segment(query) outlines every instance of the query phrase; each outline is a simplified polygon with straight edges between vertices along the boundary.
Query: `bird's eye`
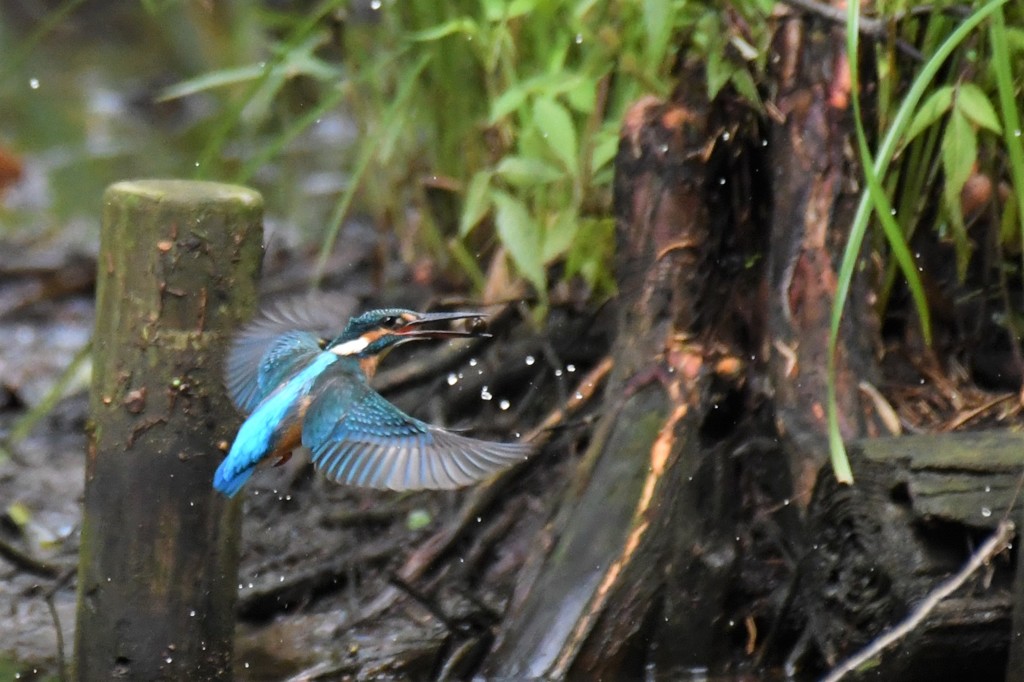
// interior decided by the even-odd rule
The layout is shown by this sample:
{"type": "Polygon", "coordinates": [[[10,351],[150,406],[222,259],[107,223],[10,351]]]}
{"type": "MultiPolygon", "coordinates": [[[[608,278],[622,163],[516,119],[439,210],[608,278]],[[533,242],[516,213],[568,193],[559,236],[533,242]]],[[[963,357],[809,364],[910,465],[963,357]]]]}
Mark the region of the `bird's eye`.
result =
{"type": "Polygon", "coordinates": [[[385,316],[381,321],[382,326],[390,328],[396,327],[400,319],[396,316],[385,316]]]}

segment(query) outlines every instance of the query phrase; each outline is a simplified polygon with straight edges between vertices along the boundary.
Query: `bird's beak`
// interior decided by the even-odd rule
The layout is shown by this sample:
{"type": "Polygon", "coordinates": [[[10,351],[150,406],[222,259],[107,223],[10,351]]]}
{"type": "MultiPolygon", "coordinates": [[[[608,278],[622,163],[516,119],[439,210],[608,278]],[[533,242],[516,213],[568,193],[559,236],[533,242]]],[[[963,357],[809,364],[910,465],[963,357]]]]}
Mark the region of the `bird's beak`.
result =
{"type": "Polygon", "coordinates": [[[478,312],[438,312],[436,313],[419,313],[417,318],[409,322],[403,327],[397,329],[392,333],[407,339],[422,339],[464,337],[491,337],[485,330],[484,318],[487,316],[478,312]],[[443,322],[454,321],[455,320],[472,320],[465,330],[445,329],[426,329],[424,325],[443,322]]]}

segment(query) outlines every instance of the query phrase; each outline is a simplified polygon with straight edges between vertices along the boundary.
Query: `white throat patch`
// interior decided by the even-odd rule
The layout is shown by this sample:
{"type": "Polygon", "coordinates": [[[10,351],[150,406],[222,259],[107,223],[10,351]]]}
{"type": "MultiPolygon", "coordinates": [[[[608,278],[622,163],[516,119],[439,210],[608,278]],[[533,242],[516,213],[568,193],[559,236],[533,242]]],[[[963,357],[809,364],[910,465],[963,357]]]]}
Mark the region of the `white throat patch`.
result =
{"type": "Polygon", "coordinates": [[[361,336],[356,338],[339,344],[331,348],[330,352],[342,357],[347,357],[356,355],[366,349],[369,345],[369,341],[361,336]]]}

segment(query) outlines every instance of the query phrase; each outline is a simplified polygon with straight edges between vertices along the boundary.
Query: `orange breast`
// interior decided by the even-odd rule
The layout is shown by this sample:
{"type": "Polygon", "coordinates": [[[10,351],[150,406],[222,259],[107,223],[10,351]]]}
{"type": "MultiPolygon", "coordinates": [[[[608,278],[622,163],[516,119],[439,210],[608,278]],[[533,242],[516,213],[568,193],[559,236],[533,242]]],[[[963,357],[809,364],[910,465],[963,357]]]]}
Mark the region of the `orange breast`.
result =
{"type": "Polygon", "coordinates": [[[280,466],[289,460],[293,450],[301,445],[302,427],[305,415],[311,402],[311,396],[306,396],[298,401],[294,411],[290,411],[284,420],[286,426],[277,434],[273,451],[267,456],[267,461],[272,461],[274,466],[280,466]]]}

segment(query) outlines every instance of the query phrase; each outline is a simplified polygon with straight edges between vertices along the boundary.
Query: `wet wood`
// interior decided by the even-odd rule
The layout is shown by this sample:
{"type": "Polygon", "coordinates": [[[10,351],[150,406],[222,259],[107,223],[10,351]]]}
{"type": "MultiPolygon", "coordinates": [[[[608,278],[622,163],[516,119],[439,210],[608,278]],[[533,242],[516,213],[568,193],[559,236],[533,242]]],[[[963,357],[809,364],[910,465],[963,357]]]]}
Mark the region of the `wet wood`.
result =
{"type": "MultiPolygon", "coordinates": [[[[848,67],[842,30],[821,22],[803,21],[794,16],[782,23],[774,42],[777,117],[769,129],[768,164],[774,171],[772,186],[771,247],[769,253],[769,286],[767,291],[769,374],[774,388],[777,423],[786,443],[794,487],[794,500],[803,508],[808,503],[817,472],[828,457],[826,410],[825,406],[829,326],[836,289],[838,265],[849,233],[858,172],[848,154],[852,137],[848,67]]],[[[861,400],[858,385],[861,380],[872,382],[877,374],[873,354],[877,328],[859,277],[845,309],[838,350],[836,391],[843,437],[849,439],[878,433],[861,400]]]]}
{"type": "Polygon", "coordinates": [[[232,504],[211,489],[212,475],[240,421],[226,396],[221,382],[221,362],[231,331],[253,313],[260,261],[262,201],[257,193],[237,186],[178,181],[142,181],[113,184],[105,194],[98,276],[90,432],[81,541],[76,659],[78,679],[230,680],[237,570],[240,500],[232,504]]]}
{"type": "MultiPolygon", "coordinates": [[[[856,486],[838,486],[828,470],[822,471],[809,513],[811,548],[801,568],[800,608],[807,618],[815,645],[831,663],[860,648],[903,617],[940,582],[960,569],[976,546],[993,531],[1000,520],[1012,512],[1020,516],[1021,502],[1018,498],[1024,466],[1024,435],[999,431],[872,439],[852,445],[850,452],[857,478],[856,486]]],[[[925,680],[947,676],[951,670],[959,670],[972,679],[998,679],[1005,667],[1013,601],[1011,563],[1005,559],[993,562],[987,571],[942,603],[898,649],[881,660],[884,679],[925,680]]]]}
{"type": "Polygon", "coordinates": [[[703,277],[710,229],[705,161],[709,138],[706,105],[699,96],[666,104],[650,98],[637,103],[626,115],[616,165],[615,199],[619,242],[617,268],[620,291],[618,331],[605,415],[595,429],[585,459],[553,525],[554,542],[539,548],[527,566],[494,650],[484,665],[485,678],[562,678],[566,676],[613,679],[639,674],[631,648],[657,609],[668,566],[681,545],[689,550],[695,542],[679,519],[696,505],[690,473],[702,462],[699,448],[700,396],[709,379],[705,367],[705,349],[695,337],[707,280],[703,277]]]}

